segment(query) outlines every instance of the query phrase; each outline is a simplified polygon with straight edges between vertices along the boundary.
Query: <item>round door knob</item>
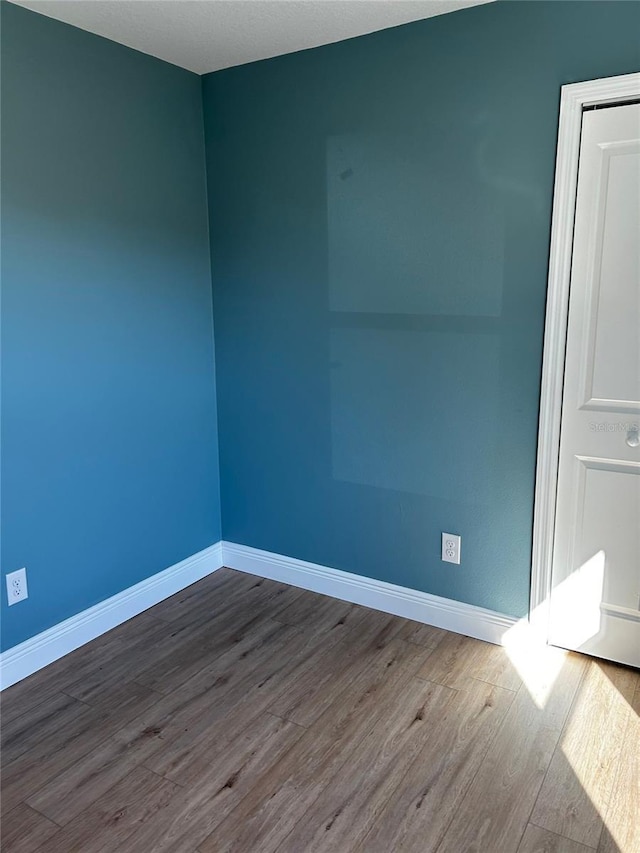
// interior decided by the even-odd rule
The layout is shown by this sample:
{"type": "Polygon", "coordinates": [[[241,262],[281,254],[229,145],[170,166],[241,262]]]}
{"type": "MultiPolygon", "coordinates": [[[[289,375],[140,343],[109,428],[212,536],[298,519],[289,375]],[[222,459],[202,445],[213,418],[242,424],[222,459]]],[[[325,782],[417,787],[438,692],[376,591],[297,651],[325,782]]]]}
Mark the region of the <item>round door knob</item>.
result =
{"type": "Polygon", "coordinates": [[[627,445],[631,447],[638,447],[640,444],[640,429],[638,425],[634,425],[629,428],[627,435],[626,440],[627,445]]]}

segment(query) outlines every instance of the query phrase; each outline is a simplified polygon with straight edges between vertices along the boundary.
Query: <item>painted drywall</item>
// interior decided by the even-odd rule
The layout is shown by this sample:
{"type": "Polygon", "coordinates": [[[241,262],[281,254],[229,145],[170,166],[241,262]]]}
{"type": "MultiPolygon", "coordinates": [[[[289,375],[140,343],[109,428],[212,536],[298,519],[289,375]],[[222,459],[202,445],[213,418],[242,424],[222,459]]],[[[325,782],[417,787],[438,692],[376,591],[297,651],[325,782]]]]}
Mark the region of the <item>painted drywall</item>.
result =
{"type": "Polygon", "coordinates": [[[561,84],[636,71],[640,68],[640,4],[623,2],[516,2],[491,4],[333,45],[205,76],[203,83],[209,188],[221,460],[223,538],[520,616],[528,610],[537,422],[559,94],[561,84]],[[440,562],[440,531],[462,535],[461,566],[440,562]]]}
{"type": "Polygon", "coordinates": [[[220,526],[212,319],[200,78],[195,75],[113,43],[7,3],[2,3],[2,564],[3,574],[26,565],[30,599],[9,609],[2,589],[2,648],[8,648],[220,540],[220,526]]]}

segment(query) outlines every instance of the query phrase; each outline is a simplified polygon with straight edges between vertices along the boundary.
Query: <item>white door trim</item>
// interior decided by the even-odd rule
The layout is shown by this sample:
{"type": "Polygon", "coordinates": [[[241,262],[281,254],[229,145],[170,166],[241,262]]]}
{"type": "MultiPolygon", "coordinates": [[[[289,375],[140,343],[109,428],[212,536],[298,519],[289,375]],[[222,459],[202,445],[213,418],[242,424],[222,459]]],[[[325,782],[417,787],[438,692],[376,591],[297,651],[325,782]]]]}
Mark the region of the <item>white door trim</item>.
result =
{"type": "Polygon", "coordinates": [[[561,88],[560,111],[554,192],[543,358],[535,491],[530,612],[530,623],[546,638],[548,629],[559,451],[563,384],[573,236],[582,115],[584,107],[629,101],[640,98],[640,73],[625,75],[566,85],[561,88]]]}

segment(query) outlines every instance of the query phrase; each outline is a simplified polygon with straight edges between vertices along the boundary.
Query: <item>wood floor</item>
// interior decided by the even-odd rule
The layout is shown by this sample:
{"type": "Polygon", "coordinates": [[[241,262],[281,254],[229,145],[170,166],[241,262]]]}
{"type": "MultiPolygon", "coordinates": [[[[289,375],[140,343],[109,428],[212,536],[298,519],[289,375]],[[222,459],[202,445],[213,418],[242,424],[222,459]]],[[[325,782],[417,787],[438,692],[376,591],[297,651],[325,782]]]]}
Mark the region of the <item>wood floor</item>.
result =
{"type": "Polygon", "coordinates": [[[64,853],[180,851],[184,853],[305,853],[315,851],[342,853],[466,853],[640,853],[640,674],[633,670],[552,649],[537,653],[518,643],[508,653],[501,648],[258,578],[224,569],[2,693],[2,851],[64,853]]]}

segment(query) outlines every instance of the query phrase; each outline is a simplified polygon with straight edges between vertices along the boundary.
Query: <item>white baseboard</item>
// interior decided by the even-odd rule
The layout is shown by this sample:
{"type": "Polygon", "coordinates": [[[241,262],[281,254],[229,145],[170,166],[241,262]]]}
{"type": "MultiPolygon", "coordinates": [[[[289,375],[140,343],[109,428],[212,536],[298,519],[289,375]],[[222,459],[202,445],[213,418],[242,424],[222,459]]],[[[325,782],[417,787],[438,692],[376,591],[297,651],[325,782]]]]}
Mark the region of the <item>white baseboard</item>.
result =
{"type": "Polygon", "coordinates": [[[222,567],[222,543],[219,542],[156,574],[4,652],[0,656],[0,689],[6,688],[92,640],[222,567]]]}
{"type": "Polygon", "coordinates": [[[0,654],[0,690],[8,687],[224,566],[281,582],[497,644],[501,644],[508,630],[518,622],[516,618],[479,607],[320,565],[238,544],[222,541],[84,611],[0,654]]]}
{"type": "Polygon", "coordinates": [[[502,644],[506,634],[519,620],[515,617],[408,588],[246,546],[222,541],[222,557],[225,566],[344,600],[493,643],[502,644]]]}

